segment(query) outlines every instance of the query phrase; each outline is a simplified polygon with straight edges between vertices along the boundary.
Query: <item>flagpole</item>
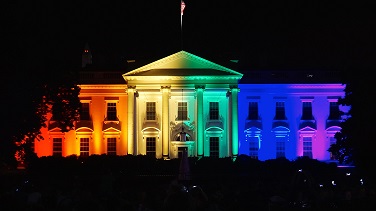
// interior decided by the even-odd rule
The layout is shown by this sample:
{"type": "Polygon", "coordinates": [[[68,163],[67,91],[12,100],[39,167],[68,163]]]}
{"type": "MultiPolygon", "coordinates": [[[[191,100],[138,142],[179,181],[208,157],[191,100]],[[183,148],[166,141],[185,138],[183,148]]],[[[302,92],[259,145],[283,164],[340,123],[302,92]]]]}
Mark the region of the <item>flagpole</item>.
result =
{"type": "Polygon", "coordinates": [[[185,6],[185,4],[183,0],[181,0],[181,5],[180,3],[181,9],[181,48],[183,51],[183,32],[182,25],[183,17],[183,13],[185,6]]]}
{"type": "Polygon", "coordinates": [[[181,50],[183,50],[183,36],[182,23],[182,14],[181,16],[181,50]]]}

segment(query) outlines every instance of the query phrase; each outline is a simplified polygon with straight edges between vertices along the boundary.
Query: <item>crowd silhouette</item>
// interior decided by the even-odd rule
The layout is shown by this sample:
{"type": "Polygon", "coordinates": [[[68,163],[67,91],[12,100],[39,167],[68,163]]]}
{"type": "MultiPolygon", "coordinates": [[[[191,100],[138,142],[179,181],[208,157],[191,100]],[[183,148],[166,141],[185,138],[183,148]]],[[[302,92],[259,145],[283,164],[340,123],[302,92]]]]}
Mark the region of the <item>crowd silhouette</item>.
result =
{"type": "Polygon", "coordinates": [[[280,210],[372,210],[376,207],[376,198],[374,186],[358,174],[355,168],[339,168],[336,164],[319,162],[305,157],[292,161],[284,159],[278,159],[266,161],[259,161],[246,156],[240,156],[234,161],[230,158],[189,158],[190,172],[190,178],[178,178],[181,159],[161,160],[145,156],[113,156],[99,155],[82,158],[73,156],[64,158],[50,157],[39,158],[23,170],[8,172],[3,171],[1,181],[0,210],[4,211],[9,210],[72,211],[89,210],[174,211],[190,211],[265,210],[265,211],[280,210]]]}

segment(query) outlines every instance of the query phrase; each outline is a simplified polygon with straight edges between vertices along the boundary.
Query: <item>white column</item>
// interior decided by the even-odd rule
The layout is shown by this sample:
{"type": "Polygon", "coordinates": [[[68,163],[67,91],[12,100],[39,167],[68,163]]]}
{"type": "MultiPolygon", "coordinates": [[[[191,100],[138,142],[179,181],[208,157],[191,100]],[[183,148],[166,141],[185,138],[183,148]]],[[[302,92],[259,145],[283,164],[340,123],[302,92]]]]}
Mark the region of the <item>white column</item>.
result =
{"type": "Polygon", "coordinates": [[[237,87],[230,87],[231,95],[231,139],[231,143],[232,151],[231,149],[232,157],[235,159],[238,155],[239,146],[238,141],[239,143],[238,136],[238,96],[239,88],[237,87]]]}
{"type": "Polygon", "coordinates": [[[134,117],[135,115],[134,111],[135,105],[135,95],[136,87],[134,86],[128,86],[127,92],[128,94],[128,111],[127,115],[128,119],[128,153],[126,154],[132,154],[132,155],[137,152],[134,151],[134,137],[135,121],[134,117]]]}
{"type": "Polygon", "coordinates": [[[169,102],[170,86],[163,86],[161,87],[162,95],[162,157],[165,159],[169,158],[169,102]]]}
{"type": "Polygon", "coordinates": [[[203,107],[203,94],[205,87],[206,86],[202,86],[196,85],[198,86],[195,86],[196,91],[197,109],[197,154],[198,157],[201,158],[204,156],[204,130],[205,130],[204,126],[203,107]]]}

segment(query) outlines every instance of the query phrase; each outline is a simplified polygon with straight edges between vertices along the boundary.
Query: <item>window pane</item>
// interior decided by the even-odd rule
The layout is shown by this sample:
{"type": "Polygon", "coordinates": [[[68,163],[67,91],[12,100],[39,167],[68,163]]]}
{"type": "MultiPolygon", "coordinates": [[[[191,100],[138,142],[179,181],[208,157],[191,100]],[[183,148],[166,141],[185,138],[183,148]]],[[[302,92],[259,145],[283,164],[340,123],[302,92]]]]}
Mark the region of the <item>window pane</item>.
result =
{"type": "Polygon", "coordinates": [[[336,102],[330,102],[330,110],[329,119],[332,120],[340,120],[341,118],[341,116],[338,103],[336,102]]]}
{"type": "Polygon", "coordinates": [[[286,120],[285,113],[285,103],[283,102],[276,102],[276,111],[275,120],[286,120]]]}
{"type": "Polygon", "coordinates": [[[276,158],[285,157],[285,137],[276,137],[276,158]]]}
{"type": "Polygon", "coordinates": [[[182,158],[183,157],[183,153],[188,151],[188,147],[178,147],[178,158],[182,158]]]}
{"type": "Polygon", "coordinates": [[[209,116],[210,120],[218,120],[219,118],[219,102],[210,102],[210,109],[209,107],[210,111],[208,112],[210,112],[209,116]]]}
{"type": "Polygon", "coordinates": [[[210,137],[210,157],[213,157],[218,158],[219,156],[219,137],[210,137]]]}
{"type": "Polygon", "coordinates": [[[309,156],[307,157],[312,158],[312,137],[303,137],[303,156],[309,156]]]}
{"type": "Polygon", "coordinates": [[[156,103],[154,102],[147,102],[146,105],[146,120],[156,120],[156,103]]]}
{"type": "Polygon", "coordinates": [[[116,107],[116,103],[107,103],[107,120],[112,121],[116,121],[117,119],[116,107]]]}
{"type": "Polygon", "coordinates": [[[107,154],[110,155],[116,155],[116,138],[107,138],[107,154]]]}
{"type": "Polygon", "coordinates": [[[147,137],[146,140],[146,155],[154,157],[156,157],[156,138],[154,137],[147,137]]]}
{"type": "Polygon", "coordinates": [[[257,136],[255,137],[248,137],[247,140],[249,143],[249,155],[251,158],[258,159],[259,142],[259,138],[257,136]]]}
{"type": "Polygon", "coordinates": [[[256,102],[249,102],[248,113],[248,120],[256,120],[260,119],[258,117],[258,103],[256,102]]]}
{"type": "Polygon", "coordinates": [[[178,119],[181,120],[185,120],[189,119],[187,117],[187,102],[178,102],[178,119]]]}
{"type": "MultiPolygon", "coordinates": [[[[330,147],[332,144],[336,144],[336,138],[334,137],[330,137],[330,147]]],[[[336,158],[334,154],[330,153],[330,160],[336,160],[336,158]]]]}
{"type": "Polygon", "coordinates": [[[80,116],[80,120],[90,120],[89,107],[89,103],[81,103],[81,109],[80,116]]]}
{"type": "Polygon", "coordinates": [[[62,156],[62,138],[53,138],[53,156],[62,156]]]}
{"type": "Polygon", "coordinates": [[[312,109],[312,103],[310,102],[303,102],[302,120],[313,120],[312,109]]]}
{"type": "Polygon", "coordinates": [[[80,138],[80,156],[89,156],[89,138],[80,138]]]}

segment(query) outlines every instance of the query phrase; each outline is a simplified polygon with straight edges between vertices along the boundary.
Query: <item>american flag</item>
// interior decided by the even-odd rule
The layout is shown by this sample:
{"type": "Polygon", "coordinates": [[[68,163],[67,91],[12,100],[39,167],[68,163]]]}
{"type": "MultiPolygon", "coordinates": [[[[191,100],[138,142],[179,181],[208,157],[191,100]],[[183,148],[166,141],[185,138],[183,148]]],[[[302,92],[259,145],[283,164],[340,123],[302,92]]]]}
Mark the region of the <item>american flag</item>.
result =
{"type": "Polygon", "coordinates": [[[186,5],[185,5],[184,1],[181,1],[181,15],[183,15],[183,11],[184,11],[186,5]]]}

